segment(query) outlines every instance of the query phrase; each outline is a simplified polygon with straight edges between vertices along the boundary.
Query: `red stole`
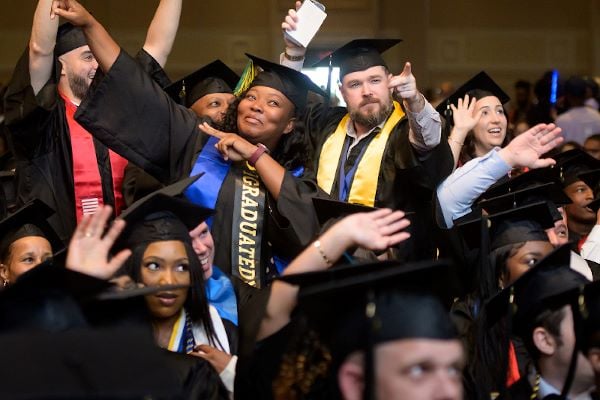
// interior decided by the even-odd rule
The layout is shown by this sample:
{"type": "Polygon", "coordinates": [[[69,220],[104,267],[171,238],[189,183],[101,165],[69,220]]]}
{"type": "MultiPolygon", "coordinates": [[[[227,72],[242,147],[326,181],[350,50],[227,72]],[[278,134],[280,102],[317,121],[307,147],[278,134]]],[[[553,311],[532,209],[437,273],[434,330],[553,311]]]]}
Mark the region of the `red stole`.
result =
{"type": "Polygon", "coordinates": [[[520,379],[520,374],[515,349],[511,340],[509,343],[507,377],[506,385],[509,387],[520,379]]]}
{"type": "MultiPolygon", "coordinates": [[[[61,94],[65,104],[67,121],[69,129],[72,154],[74,187],[75,202],[77,222],[80,222],[84,215],[95,213],[99,207],[103,205],[102,182],[99,169],[92,135],[88,132],[73,118],[78,107],[61,94]]],[[[109,154],[112,176],[112,184],[115,202],[115,215],[119,215],[124,205],[121,189],[127,160],[113,152],[109,150],[109,154]]]]}

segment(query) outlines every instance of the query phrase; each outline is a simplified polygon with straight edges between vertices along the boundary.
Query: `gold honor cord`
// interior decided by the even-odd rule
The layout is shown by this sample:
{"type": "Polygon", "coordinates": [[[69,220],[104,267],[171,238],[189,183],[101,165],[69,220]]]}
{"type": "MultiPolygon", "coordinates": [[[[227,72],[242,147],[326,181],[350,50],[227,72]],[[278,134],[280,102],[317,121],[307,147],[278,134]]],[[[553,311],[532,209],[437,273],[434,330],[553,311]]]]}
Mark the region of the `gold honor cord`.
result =
{"type": "MultiPolygon", "coordinates": [[[[382,130],[373,138],[361,159],[354,177],[347,201],[352,203],[374,207],[381,163],[387,142],[396,124],[404,117],[404,113],[399,103],[393,101],[394,110],[384,125],[382,130]]],[[[338,124],[336,131],[326,139],[320,154],[317,176],[318,185],[329,194],[331,194],[338,170],[332,167],[338,165],[342,156],[342,151],[346,137],[347,125],[350,121],[347,113],[338,124]]]]}

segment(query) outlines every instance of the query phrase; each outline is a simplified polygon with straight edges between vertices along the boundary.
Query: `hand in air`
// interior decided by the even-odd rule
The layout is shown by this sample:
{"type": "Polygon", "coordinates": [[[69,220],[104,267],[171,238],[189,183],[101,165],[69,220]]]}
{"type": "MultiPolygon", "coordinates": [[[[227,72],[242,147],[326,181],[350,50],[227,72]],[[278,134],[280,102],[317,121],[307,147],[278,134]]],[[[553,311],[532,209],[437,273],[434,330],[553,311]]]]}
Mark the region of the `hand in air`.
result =
{"type": "Polygon", "coordinates": [[[78,225],[70,241],[67,254],[66,267],[69,269],[102,279],[110,279],[114,274],[124,263],[131,254],[131,250],[123,250],[109,260],[109,252],[115,241],[123,230],[125,226],[125,221],[118,219],[114,221],[106,233],[104,234],[107,223],[112,213],[112,208],[107,205],[99,209],[96,214],[90,215],[85,215],[82,220],[78,225]]]}

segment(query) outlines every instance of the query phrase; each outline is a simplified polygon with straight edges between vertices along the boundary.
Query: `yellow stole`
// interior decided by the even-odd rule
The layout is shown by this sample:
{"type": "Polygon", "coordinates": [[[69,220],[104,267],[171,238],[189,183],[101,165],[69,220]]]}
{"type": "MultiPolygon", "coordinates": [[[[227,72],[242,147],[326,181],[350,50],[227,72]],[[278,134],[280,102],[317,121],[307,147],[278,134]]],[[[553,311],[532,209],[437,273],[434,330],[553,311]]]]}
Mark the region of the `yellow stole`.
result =
{"type": "MultiPolygon", "coordinates": [[[[394,110],[381,129],[370,142],[358,165],[348,197],[348,202],[370,206],[374,206],[381,163],[389,136],[397,123],[404,117],[404,113],[399,103],[394,101],[394,110]]],[[[335,132],[327,138],[320,152],[317,176],[317,184],[330,195],[336,177],[337,167],[341,158],[347,156],[341,154],[344,146],[344,142],[347,135],[346,127],[349,122],[349,116],[347,113],[339,123],[335,132]]]]}

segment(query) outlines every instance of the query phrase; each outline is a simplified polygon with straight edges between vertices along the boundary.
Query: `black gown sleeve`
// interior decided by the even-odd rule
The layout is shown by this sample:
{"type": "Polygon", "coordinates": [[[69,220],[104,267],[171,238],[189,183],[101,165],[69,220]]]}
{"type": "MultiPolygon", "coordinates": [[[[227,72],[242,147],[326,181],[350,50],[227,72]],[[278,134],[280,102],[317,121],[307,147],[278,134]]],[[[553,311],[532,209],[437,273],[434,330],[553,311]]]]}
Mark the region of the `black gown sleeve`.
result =
{"type": "Polygon", "coordinates": [[[190,110],[173,102],[142,68],[139,64],[125,52],[121,51],[115,63],[102,79],[93,85],[75,115],[76,120],[99,140],[114,151],[135,164],[165,184],[174,182],[189,171],[192,160],[195,156],[196,142],[200,137],[196,115],[190,110]]]}
{"type": "Polygon", "coordinates": [[[54,119],[56,115],[55,110],[59,103],[56,81],[51,77],[36,96],[31,85],[31,79],[29,71],[29,48],[26,48],[15,68],[11,80],[8,84],[4,99],[5,115],[5,124],[9,131],[11,144],[16,147],[16,152],[32,158],[44,152],[46,148],[50,147],[52,138],[47,134],[54,131],[58,122],[54,119]]]}
{"type": "Polygon", "coordinates": [[[319,224],[312,200],[315,197],[328,196],[318,186],[310,171],[300,178],[295,177],[288,171],[285,175],[277,202],[274,207],[270,207],[271,224],[277,233],[270,236],[274,248],[279,249],[279,255],[293,258],[314,238],[319,231],[319,224]]]}
{"type": "Polygon", "coordinates": [[[147,52],[143,48],[138,51],[135,57],[136,61],[138,61],[142,67],[150,76],[161,88],[164,88],[172,83],[170,79],[164,70],[156,60],[147,52]]]}

